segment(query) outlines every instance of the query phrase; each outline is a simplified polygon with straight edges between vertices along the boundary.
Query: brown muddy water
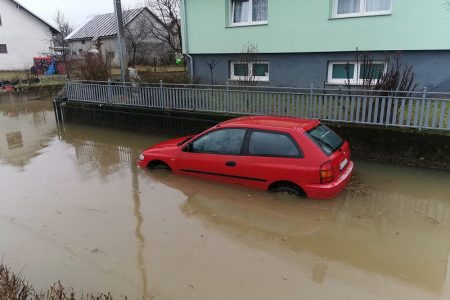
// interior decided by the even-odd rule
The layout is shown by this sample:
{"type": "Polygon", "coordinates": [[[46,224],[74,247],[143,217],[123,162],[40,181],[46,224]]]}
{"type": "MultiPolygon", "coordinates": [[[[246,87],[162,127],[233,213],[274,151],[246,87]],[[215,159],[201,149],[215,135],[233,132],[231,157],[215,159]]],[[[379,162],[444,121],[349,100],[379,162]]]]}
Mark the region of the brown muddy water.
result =
{"type": "Polygon", "coordinates": [[[39,290],[58,280],[80,292],[110,291],[116,299],[177,299],[450,299],[450,173],[423,169],[417,169],[360,161],[356,161],[356,179],[351,188],[336,199],[328,201],[300,200],[292,197],[182,177],[163,172],[151,172],[137,168],[135,162],[140,150],[169,137],[159,135],[138,135],[131,132],[67,124],[57,129],[50,100],[0,105],[0,252],[3,262],[22,274],[39,290]]]}

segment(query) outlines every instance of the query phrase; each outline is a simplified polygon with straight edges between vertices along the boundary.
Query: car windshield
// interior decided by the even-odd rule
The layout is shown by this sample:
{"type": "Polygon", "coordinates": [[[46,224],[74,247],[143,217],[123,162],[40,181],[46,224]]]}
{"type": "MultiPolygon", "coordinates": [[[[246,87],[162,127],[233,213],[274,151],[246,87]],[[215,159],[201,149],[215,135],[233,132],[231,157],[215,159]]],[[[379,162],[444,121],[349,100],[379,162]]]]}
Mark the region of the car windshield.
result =
{"type": "Polygon", "coordinates": [[[321,124],[306,133],[322,150],[328,156],[338,150],[344,143],[343,139],[325,125],[321,124]]]}

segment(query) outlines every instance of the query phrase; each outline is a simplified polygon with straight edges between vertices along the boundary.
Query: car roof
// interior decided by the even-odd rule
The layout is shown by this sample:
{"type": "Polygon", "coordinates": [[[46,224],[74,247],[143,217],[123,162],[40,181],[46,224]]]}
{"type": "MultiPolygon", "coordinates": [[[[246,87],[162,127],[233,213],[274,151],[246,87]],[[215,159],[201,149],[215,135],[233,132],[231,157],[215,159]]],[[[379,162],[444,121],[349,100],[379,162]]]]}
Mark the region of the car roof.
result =
{"type": "Polygon", "coordinates": [[[239,126],[257,128],[268,128],[266,127],[290,129],[301,128],[307,131],[321,123],[317,120],[307,119],[292,117],[270,116],[248,116],[244,117],[241,117],[225,121],[217,126],[224,127],[237,127],[239,126]]]}

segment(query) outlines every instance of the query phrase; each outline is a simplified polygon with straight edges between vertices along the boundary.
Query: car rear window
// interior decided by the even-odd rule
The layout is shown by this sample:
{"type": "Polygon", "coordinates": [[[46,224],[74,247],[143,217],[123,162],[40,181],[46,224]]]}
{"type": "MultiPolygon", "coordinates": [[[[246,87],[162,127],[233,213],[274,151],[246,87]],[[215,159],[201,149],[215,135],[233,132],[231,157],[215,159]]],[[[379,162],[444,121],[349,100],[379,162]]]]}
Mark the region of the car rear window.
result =
{"type": "Polygon", "coordinates": [[[321,124],[306,133],[321,149],[327,156],[329,156],[340,148],[344,144],[344,140],[340,137],[333,131],[326,126],[321,124]]]}

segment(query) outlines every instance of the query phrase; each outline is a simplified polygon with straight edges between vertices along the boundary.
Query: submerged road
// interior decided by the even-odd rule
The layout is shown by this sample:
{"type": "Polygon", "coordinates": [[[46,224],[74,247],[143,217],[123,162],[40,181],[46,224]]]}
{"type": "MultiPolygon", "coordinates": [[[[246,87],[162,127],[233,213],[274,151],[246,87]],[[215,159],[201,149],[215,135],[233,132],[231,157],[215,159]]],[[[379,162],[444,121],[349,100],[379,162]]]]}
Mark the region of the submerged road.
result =
{"type": "Polygon", "coordinates": [[[170,137],[161,135],[141,135],[125,131],[68,124],[57,130],[51,100],[0,104],[0,252],[3,262],[22,274],[39,290],[59,280],[66,286],[73,286],[76,291],[95,292],[110,292],[117,299],[178,299],[450,299],[450,173],[446,172],[357,161],[355,181],[339,198],[327,201],[301,200],[293,197],[177,176],[166,172],[151,172],[137,168],[135,162],[142,149],[170,137]]]}

